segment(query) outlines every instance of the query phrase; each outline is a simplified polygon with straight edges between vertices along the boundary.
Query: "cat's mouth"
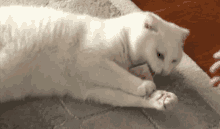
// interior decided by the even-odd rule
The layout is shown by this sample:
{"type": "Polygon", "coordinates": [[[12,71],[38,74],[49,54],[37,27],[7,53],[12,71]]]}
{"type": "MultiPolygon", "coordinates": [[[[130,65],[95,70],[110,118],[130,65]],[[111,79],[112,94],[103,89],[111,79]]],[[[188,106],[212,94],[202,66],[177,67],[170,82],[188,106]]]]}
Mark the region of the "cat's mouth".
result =
{"type": "Polygon", "coordinates": [[[154,72],[150,65],[151,64],[147,63],[149,69],[152,76],[156,75],[155,74],[155,70],[154,72]]]}

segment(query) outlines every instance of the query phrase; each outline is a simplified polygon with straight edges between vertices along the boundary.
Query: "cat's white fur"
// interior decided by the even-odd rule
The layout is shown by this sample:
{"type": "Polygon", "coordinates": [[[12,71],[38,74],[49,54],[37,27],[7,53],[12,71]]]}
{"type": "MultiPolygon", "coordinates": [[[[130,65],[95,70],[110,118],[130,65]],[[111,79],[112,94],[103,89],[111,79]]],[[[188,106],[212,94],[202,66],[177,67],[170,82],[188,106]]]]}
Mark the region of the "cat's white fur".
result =
{"type": "Polygon", "coordinates": [[[137,12],[116,18],[108,19],[102,19],[93,17],[86,15],[78,15],[52,9],[53,8],[34,7],[10,6],[10,7],[0,7],[0,90],[0,97],[2,102],[15,98],[20,98],[29,95],[35,96],[56,94],[58,95],[71,94],[74,98],[85,99],[90,99],[116,106],[130,106],[150,108],[155,108],[159,110],[165,110],[164,105],[171,109],[176,102],[176,96],[169,92],[155,90],[155,85],[152,80],[143,80],[129,73],[129,69],[142,64],[147,63],[152,70],[158,74],[169,74],[172,69],[180,62],[182,55],[182,45],[189,31],[174,24],[166,21],[151,12],[137,12]],[[142,97],[151,94],[151,96],[145,99],[142,97]]]}

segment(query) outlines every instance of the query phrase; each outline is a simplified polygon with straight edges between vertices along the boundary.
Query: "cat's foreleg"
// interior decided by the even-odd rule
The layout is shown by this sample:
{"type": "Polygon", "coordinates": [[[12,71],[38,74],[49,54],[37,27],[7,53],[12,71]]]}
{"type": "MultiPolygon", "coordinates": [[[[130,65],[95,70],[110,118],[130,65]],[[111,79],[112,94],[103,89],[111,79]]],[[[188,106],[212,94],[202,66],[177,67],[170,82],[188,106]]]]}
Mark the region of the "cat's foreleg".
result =
{"type": "Polygon", "coordinates": [[[172,110],[175,106],[178,100],[176,96],[173,93],[160,90],[157,90],[150,95],[151,96],[144,98],[146,97],[133,96],[135,95],[125,93],[125,92],[119,90],[115,90],[106,88],[95,88],[87,91],[86,95],[86,99],[90,100],[94,100],[98,102],[109,104],[114,105],[112,106],[131,107],[136,107],[151,108],[163,111],[168,110],[172,110]]]}
{"type": "Polygon", "coordinates": [[[117,90],[121,90],[128,93],[138,96],[142,96],[149,95],[157,88],[152,80],[143,80],[135,76],[130,73],[125,69],[121,67],[113,61],[106,59],[98,58],[93,58],[91,57],[86,59],[81,56],[80,59],[78,59],[76,64],[74,68],[71,73],[73,77],[80,77],[81,80],[85,80],[87,86],[92,85],[96,85],[117,90]]]}
{"type": "MultiPolygon", "coordinates": [[[[110,104],[116,106],[140,107],[155,108],[159,110],[164,110],[164,103],[167,109],[171,109],[175,105],[177,101],[177,97],[172,93],[164,91],[157,91],[154,82],[151,80],[143,80],[133,75],[113,61],[105,58],[88,56],[90,58],[85,58],[85,55],[80,54],[82,55],[77,57],[76,63],[77,62],[74,68],[75,71],[71,72],[72,77],[80,79],[86,87],[86,92],[83,92],[83,99],[89,99],[98,100],[99,102],[104,103],[110,104]]],[[[68,66],[72,69],[74,67],[68,66]]]]}

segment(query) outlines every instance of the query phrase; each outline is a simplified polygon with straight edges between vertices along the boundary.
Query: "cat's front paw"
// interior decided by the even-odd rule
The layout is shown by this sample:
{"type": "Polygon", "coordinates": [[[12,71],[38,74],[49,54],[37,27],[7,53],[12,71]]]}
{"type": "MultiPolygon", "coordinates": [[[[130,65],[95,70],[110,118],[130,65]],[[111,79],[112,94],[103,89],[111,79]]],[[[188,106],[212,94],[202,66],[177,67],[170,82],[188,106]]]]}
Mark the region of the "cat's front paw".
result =
{"type": "Polygon", "coordinates": [[[156,92],[156,86],[154,82],[149,80],[144,80],[142,84],[137,88],[138,94],[138,95],[142,96],[146,96],[147,95],[148,96],[154,92],[155,90],[156,92]]]}
{"type": "Polygon", "coordinates": [[[146,99],[148,100],[152,107],[158,110],[162,110],[163,111],[168,110],[172,110],[178,102],[178,99],[176,95],[170,92],[165,91],[161,90],[157,90],[148,97],[146,99]]]}

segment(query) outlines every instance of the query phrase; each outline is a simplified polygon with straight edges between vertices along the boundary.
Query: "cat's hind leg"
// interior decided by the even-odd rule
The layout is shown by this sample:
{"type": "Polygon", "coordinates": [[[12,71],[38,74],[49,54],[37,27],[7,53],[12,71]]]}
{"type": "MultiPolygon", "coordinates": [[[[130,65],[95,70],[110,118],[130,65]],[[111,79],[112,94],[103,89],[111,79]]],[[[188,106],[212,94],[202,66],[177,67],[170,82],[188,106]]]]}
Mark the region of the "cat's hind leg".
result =
{"type": "Polygon", "coordinates": [[[119,90],[116,90],[105,88],[100,87],[100,88],[89,89],[86,94],[85,99],[97,101],[97,102],[109,104],[114,106],[129,107],[134,107],[151,108],[163,111],[173,109],[175,105],[176,105],[178,101],[177,97],[173,93],[160,90],[157,90],[154,92],[148,97],[141,97],[132,95],[119,90]]]}

